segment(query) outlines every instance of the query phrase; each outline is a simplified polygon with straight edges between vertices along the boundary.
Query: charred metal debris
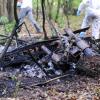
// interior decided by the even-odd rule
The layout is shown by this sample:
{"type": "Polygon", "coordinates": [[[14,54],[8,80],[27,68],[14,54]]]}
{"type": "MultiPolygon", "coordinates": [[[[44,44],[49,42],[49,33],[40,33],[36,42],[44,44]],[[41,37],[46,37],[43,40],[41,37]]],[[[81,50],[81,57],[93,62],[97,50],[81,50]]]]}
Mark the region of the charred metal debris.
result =
{"type": "Polygon", "coordinates": [[[64,30],[65,33],[64,34],[60,34],[56,37],[51,37],[50,39],[46,40],[37,41],[29,43],[24,41],[17,38],[17,35],[16,35],[22,24],[17,27],[15,24],[15,27],[10,37],[4,36],[4,37],[8,38],[8,39],[2,51],[1,50],[0,61],[0,67],[4,69],[7,67],[22,67],[22,65],[36,65],[44,72],[46,76],[51,77],[62,75],[66,73],[67,72],[74,75],[76,72],[80,73],[85,72],[86,74],[90,74],[90,72],[94,73],[90,76],[100,74],[100,68],[97,66],[100,66],[100,42],[99,40],[95,40],[91,38],[85,38],[83,39],[77,36],[77,33],[80,33],[81,31],[85,31],[90,28],[89,27],[82,29],[74,31],[74,32],[70,29],[69,28],[64,30]],[[16,48],[11,47],[11,44],[12,40],[16,40],[17,47],[16,48]],[[92,64],[92,68],[91,66],[92,64]]]}
{"type": "Polygon", "coordinates": [[[89,27],[83,29],[75,30],[77,31],[72,31],[70,28],[64,29],[64,34],[57,34],[57,36],[56,37],[52,37],[48,39],[39,41],[35,41],[33,40],[30,42],[19,39],[17,34],[20,30],[22,25],[24,24],[30,37],[31,37],[27,27],[25,23],[18,24],[20,23],[16,20],[16,24],[10,36],[1,36],[8,40],[7,41],[5,44],[5,45],[1,51],[0,56],[0,68],[3,69],[7,68],[8,67],[20,67],[21,69],[26,65],[33,65],[34,68],[35,64],[37,66],[44,72],[46,76],[52,78],[50,77],[60,76],[57,78],[51,80],[54,80],[63,77],[63,75],[66,76],[66,73],[71,75],[72,76],[76,74],[74,73],[80,73],[80,74],[84,73],[87,75],[91,76],[100,75],[100,39],[96,40],[92,38],[86,37],[88,38],[81,38],[76,34],[89,29],[89,27]],[[14,39],[16,42],[16,47],[13,48],[11,44],[14,39]]]}

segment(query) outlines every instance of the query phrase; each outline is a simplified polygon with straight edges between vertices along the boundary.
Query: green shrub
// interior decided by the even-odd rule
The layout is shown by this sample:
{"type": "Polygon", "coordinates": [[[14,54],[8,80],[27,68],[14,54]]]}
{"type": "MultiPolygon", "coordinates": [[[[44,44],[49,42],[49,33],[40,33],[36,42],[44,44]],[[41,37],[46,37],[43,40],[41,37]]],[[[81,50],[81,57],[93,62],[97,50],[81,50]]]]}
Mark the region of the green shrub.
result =
{"type": "Polygon", "coordinates": [[[9,22],[7,17],[3,16],[1,16],[0,18],[0,22],[1,26],[3,24],[5,24],[9,22]]]}

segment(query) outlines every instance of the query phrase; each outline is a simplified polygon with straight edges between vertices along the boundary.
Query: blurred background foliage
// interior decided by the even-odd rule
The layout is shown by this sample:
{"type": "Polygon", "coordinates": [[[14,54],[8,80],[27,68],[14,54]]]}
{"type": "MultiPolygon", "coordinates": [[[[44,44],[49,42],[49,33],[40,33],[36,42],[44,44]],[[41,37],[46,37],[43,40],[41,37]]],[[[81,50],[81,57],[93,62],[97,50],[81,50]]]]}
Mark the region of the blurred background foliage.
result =
{"type": "MultiPolygon", "coordinates": [[[[80,28],[81,22],[82,22],[82,18],[83,16],[78,17],[77,15],[76,17],[76,13],[79,3],[82,1],[80,0],[45,0],[45,12],[46,20],[49,19],[47,20],[51,20],[55,23],[57,23],[60,28],[63,28],[67,26],[66,24],[68,24],[68,20],[69,20],[70,26],[73,30],[80,28]]],[[[0,15],[0,23],[1,27],[0,30],[0,34],[3,34],[3,31],[7,31],[5,33],[9,34],[7,33],[11,32],[12,29],[15,23],[14,19],[12,19],[12,22],[10,17],[10,21],[8,16],[9,14],[9,12],[7,16],[3,15],[0,15]]],[[[43,0],[33,0],[33,14],[34,16],[37,20],[38,21],[41,23],[42,23],[42,14],[41,1],[43,0]]],[[[11,7],[10,5],[7,7],[11,7]]]]}

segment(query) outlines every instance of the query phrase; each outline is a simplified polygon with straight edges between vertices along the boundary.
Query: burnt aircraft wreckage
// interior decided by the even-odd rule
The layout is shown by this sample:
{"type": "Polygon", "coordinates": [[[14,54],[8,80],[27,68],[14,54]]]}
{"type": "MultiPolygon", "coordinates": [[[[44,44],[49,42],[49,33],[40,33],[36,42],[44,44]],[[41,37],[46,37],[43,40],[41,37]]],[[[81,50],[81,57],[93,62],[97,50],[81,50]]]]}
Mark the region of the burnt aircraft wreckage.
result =
{"type": "MultiPolygon", "coordinates": [[[[63,34],[59,34],[58,32],[58,36],[49,38],[50,39],[45,40],[37,41],[29,43],[17,38],[17,33],[21,26],[26,23],[19,24],[19,22],[15,12],[16,24],[10,36],[9,37],[5,36],[7,39],[7,41],[0,55],[0,67],[4,68],[13,66],[12,67],[24,65],[36,65],[44,72],[46,76],[50,77],[59,76],[59,75],[61,76],[67,72],[69,72],[68,71],[72,73],[77,72],[81,73],[83,71],[87,73],[87,72],[91,73],[90,72],[96,75],[99,75],[100,73],[100,67],[99,69],[100,63],[100,40],[95,40],[91,38],[87,38],[81,39],[83,38],[78,37],[77,33],[88,30],[89,28],[89,27],[82,29],[78,29],[80,30],[73,31],[69,28],[64,30],[65,33],[63,34]],[[9,50],[10,45],[11,47],[11,42],[14,40],[18,43],[18,47],[11,50],[9,50]],[[87,67],[89,63],[91,65],[88,67],[87,67]],[[93,68],[91,66],[94,65],[93,68]],[[85,62],[85,66],[84,64],[85,62]]],[[[16,0],[15,1],[14,7],[16,8],[16,0]]]]}

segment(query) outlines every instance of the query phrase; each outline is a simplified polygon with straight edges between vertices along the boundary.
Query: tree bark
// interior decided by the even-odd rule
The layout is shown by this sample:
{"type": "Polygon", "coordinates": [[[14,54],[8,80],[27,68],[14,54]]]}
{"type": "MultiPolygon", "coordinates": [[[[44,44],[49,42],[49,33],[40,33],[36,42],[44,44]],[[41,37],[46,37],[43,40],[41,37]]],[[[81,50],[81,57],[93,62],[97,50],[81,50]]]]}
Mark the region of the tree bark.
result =
{"type": "Polygon", "coordinates": [[[38,20],[39,16],[39,1],[37,0],[37,4],[36,13],[36,20],[38,20]]]}
{"type": "Polygon", "coordinates": [[[14,0],[7,0],[7,9],[9,22],[13,21],[14,19],[14,0]]]}
{"type": "Polygon", "coordinates": [[[0,0],[0,16],[4,16],[8,17],[8,20],[11,21],[14,19],[14,5],[13,7],[14,3],[14,0],[0,0]]]}
{"type": "Polygon", "coordinates": [[[44,37],[46,40],[48,38],[45,27],[45,8],[44,10],[45,4],[45,0],[42,0],[41,3],[42,9],[43,21],[43,25],[44,37]]]}
{"type": "Polygon", "coordinates": [[[7,16],[7,8],[6,3],[7,5],[7,0],[0,0],[0,16],[7,16]]]}

